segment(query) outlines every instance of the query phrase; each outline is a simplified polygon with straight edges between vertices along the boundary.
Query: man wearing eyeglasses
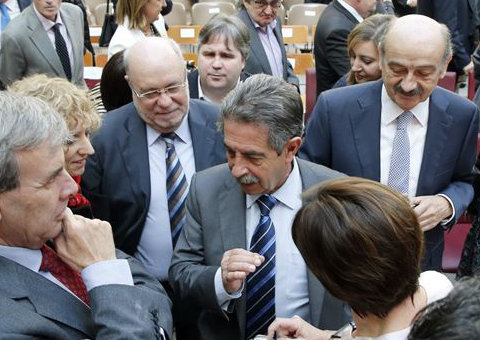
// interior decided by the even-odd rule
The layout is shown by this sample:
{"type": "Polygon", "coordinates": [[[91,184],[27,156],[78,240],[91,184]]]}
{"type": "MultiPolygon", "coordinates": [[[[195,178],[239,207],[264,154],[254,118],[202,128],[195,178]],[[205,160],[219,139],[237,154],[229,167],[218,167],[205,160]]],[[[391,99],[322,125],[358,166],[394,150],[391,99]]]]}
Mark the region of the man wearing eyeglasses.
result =
{"type": "MultiPolygon", "coordinates": [[[[108,113],[102,127],[92,140],[96,153],[87,160],[86,170],[82,182],[85,194],[90,198],[94,216],[111,222],[116,246],[139,259],[150,273],[154,275],[168,289],[168,269],[176,240],[183,225],[185,216],[184,202],[191,176],[197,171],[225,162],[226,158],[221,135],[216,131],[217,107],[200,100],[190,100],[183,58],[180,49],[172,40],[152,37],[137,43],[125,51],[126,78],[132,90],[133,102],[108,113]]],[[[186,339],[178,333],[182,327],[177,326],[177,339],[186,339]]]]}
{"type": "Polygon", "coordinates": [[[240,4],[241,8],[237,15],[248,27],[250,36],[250,50],[244,71],[253,74],[263,73],[281,77],[289,83],[299,86],[299,80],[293,72],[292,66],[287,59],[282,34],[281,21],[277,14],[278,10],[281,6],[281,0],[275,0],[271,1],[263,0],[243,0],[240,4]]]}

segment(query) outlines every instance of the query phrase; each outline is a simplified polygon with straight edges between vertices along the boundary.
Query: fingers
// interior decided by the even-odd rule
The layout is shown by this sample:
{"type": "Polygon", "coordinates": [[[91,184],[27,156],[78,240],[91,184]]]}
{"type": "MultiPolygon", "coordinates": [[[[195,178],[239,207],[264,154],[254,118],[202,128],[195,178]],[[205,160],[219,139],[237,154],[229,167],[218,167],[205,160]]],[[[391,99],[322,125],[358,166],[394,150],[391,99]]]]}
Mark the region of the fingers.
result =
{"type": "Polygon", "coordinates": [[[416,197],[411,201],[416,205],[414,210],[417,215],[420,226],[424,232],[432,229],[435,227],[445,219],[450,217],[453,213],[450,204],[447,199],[443,197],[438,195],[432,196],[422,196],[416,197]]]}
{"type": "Polygon", "coordinates": [[[258,254],[242,249],[233,249],[224,253],[221,263],[222,279],[225,289],[229,293],[233,293],[239,290],[247,276],[255,271],[257,267],[261,265],[264,261],[264,257],[258,254]]]}

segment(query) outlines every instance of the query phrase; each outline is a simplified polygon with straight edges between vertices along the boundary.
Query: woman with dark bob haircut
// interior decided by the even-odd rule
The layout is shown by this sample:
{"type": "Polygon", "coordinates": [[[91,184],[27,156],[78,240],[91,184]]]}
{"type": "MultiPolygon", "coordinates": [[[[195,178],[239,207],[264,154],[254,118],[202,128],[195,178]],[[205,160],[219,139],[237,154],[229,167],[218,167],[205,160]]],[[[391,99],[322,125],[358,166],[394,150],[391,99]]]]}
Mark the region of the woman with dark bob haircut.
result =
{"type": "Polygon", "coordinates": [[[430,303],[446,296],[453,286],[444,274],[431,271],[420,273],[423,253],[423,235],[416,216],[407,198],[392,189],[377,182],[351,177],[323,182],[304,194],[305,204],[296,215],[292,229],[293,239],[309,268],[332,295],[349,304],[352,310],[353,323],[336,332],[318,330],[298,317],[290,319],[278,319],[269,327],[269,336],[273,337],[275,331],[279,337],[290,336],[311,339],[339,338],[344,339],[367,339],[398,340],[407,338],[411,323],[417,312],[430,303]]]}

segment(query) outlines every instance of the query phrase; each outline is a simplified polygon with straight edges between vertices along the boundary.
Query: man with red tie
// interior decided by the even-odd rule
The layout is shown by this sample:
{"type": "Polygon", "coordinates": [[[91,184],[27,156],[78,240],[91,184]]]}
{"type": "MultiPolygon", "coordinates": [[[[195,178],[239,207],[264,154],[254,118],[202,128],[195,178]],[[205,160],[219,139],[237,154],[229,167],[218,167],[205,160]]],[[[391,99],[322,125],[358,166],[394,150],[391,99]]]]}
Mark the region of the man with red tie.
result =
{"type": "Polygon", "coordinates": [[[64,121],[55,111],[38,99],[2,93],[0,99],[0,309],[0,334],[15,337],[28,335],[37,338],[62,339],[109,339],[121,337],[131,339],[171,339],[172,323],[170,311],[171,305],[161,285],[154,278],[150,277],[138,262],[115,250],[111,228],[107,222],[87,219],[73,214],[67,207],[68,197],[77,190],[76,184],[65,170],[63,146],[68,136],[68,130],[64,121]]]}

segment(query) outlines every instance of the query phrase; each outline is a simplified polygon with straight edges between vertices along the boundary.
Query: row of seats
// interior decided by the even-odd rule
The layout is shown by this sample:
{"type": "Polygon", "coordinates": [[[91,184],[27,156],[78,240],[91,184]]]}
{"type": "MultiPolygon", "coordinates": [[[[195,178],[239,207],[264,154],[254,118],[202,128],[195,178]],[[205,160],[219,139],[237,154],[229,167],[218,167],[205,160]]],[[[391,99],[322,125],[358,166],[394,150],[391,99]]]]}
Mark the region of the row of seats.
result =
{"type": "MultiPolygon", "coordinates": [[[[233,3],[225,1],[221,2],[199,2],[190,7],[188,0],[173,0],[173,5],[172,10],[169,14],[165,16],[165,20],[168,25],[204,25],[212,17],[218,13],[224,13],[228,15],[236,14],[237,10],[233,3]],[[187,22],[190,16],[192,22],[187,22]]],[[[286,9],[282,6],[278,11],[278,16],[282,19],[282,24],[295,25],[307,25],[310,29],[316,25],[321,14],[327,5],[323,4],[293,4],[288,10],[288,18],[286,18],[286,9]]]]}

